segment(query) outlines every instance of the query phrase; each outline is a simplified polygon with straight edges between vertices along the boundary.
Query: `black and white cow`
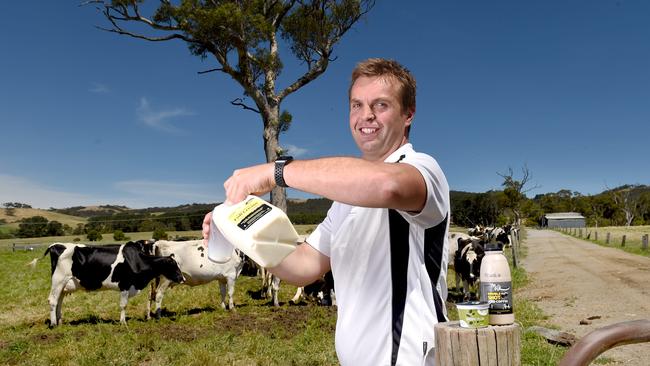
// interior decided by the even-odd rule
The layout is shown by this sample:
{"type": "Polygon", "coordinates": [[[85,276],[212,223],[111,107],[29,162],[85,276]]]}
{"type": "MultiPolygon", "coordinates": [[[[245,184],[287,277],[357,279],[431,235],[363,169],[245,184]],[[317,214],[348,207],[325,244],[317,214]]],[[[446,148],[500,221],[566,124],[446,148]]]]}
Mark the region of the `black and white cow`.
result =
{"type": "Polygon", "coordinates": [[[336,305],[336,301],[334,289],[334,281],[332,272],[328,271],[322,278],[304,287],[298,287],[294,296],[290,301],[296,304],[300,302],[303,297],[311,301],[315,301],[324,306],[329,306],[336,305]]]}
{"type": "Polygon", "coordinates": [[[501,244],[502,247],[508,247],[511,245],[510,236],[512,225],[506,225],[502,227],[496,227],[490,231],[488,235],[488,239],[489,243],[494,243],[501,244]]]}
{"type": "Polygon", "coordinates": [[[453,268],[456,275],[456,289],[460,288],[460,282],[463,281],[463,293],[465,299],[471,297],[471,289],[480,276],[480,266],[485,253],[483,247],[484,241],[480,238],[461,233],[453,233],[450,237],[450,268],[453,262],[453,268]]]}
{"type": "MultiPolygon", "coordinates": [[[[153,244],[154,255],[163,256],[173,255],[185,279],[184,285],[195,286],[205,284],[216,280],[220,283],[221,303],[222,308],[226,309],[225,299],[227,290],[229,299],[228,304],[228,309],[234,309],[233,297],[236,279],[240,274],[244,263],[239,251],[233,249],[230,259],[223,263],[214,262],[208,258],[207,249],[203,244],[203,240],[173,241],[159,240],[153,244]]],[[[149,308],[154,300],[155,302],[154,314],[159,318],[165,290],[174,284],[168,278],[162,277],[152,285],[149,308]]]]}
{"type": "MultiPolygon", "coordinates": [[[[163,276],[175,282],[183,282],[183,276],[175,260],[171,257],[156,257],[143,252],[143,243],[130,242],[120,245],[90,246],[84,244],[62,243],[51,244],[45,252],[43,257],[50,253],[52,276],[51,290],[48,299],[50,307],[50,327],[61,325],[62,315],[61,309],[64,295],[80,289],[89,291],[108,289],[120,291],[120,322],[126,325],[126,318],[125,309],[129,298],[134,296],[147,286],[151,280],[159,276],[163,276]]],[[[35,259],[32,264],[37,264],[35,259]]]]}

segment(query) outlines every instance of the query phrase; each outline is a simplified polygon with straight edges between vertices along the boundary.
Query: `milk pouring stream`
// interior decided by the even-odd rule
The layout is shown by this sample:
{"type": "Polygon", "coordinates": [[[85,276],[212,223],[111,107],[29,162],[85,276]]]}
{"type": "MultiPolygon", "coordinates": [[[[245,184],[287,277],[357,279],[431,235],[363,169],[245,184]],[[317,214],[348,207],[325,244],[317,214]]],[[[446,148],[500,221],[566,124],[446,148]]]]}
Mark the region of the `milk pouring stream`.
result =
{"type": "Polygon", "coordinates": [[[242,251],[254,261],[265,268],[276,266],[289,254],[295,249],[299,237],[295,229],[286,215],[282,210],[256,196],[249,195],[245,200],[233,205],[222,204],[215,207],[213,211],[208,246],[208,258],[216,262],[225,262],[229,260],[234,246],[242,251]]]}
{"type": "Polygon", "coordinates": [[[485,255],[482,260],[480,271],[480,300],[489,302],[489,323],[493,325],[504,325],[514,323],[514,317],[512,295],[513,291],[510,270],[507,260],[503,253],[502,249],[496,244],[487,244],[485,248],[485,255]]]}

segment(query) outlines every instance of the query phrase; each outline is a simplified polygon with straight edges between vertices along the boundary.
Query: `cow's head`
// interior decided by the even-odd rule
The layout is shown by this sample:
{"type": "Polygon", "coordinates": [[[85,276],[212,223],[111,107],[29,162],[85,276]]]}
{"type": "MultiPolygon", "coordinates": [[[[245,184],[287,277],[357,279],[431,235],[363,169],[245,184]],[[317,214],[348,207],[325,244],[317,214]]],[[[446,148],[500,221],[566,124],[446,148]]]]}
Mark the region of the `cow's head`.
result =
{"type": "Polygon", "coordinates": [[[173,253],[169,256],[165,257],[159,257],[162,263],[161,270],[161,274],[172,282],[181,283],[185,282],[185,278],[182,273],[177,262],[175,261],[173,253]]]}
{"type": "Polygon", "coordinates": [[[154,255],[153,249],[153,245],[155,242],[155,240],[139,240],[135,241],[130,241],[126,243],[130,245],[136,246],[138,250],[142,253],[150,255],[154,255]]]}

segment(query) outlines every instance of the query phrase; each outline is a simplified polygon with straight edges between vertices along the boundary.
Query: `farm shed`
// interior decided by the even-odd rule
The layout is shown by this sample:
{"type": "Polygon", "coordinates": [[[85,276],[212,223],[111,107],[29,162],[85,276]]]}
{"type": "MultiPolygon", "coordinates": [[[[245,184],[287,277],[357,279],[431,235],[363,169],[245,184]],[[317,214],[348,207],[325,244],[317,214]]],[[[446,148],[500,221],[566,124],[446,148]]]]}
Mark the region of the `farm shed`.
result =
{"type": "Polygon", "coordinates": [[[553,228],[561,227],[562,228],[580,228],[586,226],[585,221],[585,217],[579,213],[571,212],[567,212],[563,213],[549,213],[544,215],[543,224],[544,227],[553,228]]]}

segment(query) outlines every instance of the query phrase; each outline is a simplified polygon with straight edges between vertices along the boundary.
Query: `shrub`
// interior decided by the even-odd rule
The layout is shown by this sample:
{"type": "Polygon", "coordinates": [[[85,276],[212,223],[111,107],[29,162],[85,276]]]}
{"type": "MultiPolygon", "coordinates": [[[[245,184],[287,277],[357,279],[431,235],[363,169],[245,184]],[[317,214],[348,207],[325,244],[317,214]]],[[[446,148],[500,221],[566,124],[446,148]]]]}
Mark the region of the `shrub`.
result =
{"type": "Polygon", "coordinates": [[[103,238],[102,234],[99,231],[95,230],[90,230],[87,235],[87,239],[90,241],[101,241],[103,238]]]}
{"type": "Polygon", "coordinates": [[[113,234],[113,239],[116,241],[122,241],[126,240],[126,237],[123,231],[121,230],[115,230],[113,234]]]}
{"type": "Polygon", "coordinates": [[[153,231],[152,238],[155,240],[166,240],[168,239],[168,235],[163,228],[159,228],[153,231]]]}

